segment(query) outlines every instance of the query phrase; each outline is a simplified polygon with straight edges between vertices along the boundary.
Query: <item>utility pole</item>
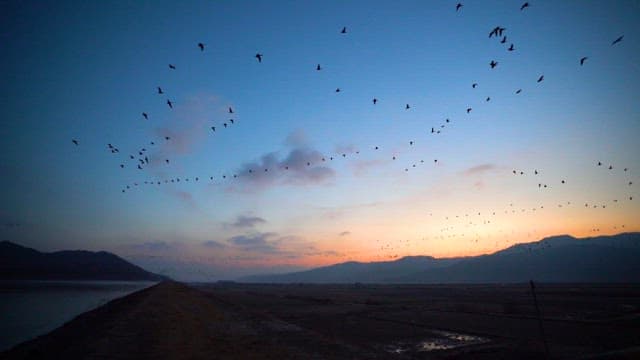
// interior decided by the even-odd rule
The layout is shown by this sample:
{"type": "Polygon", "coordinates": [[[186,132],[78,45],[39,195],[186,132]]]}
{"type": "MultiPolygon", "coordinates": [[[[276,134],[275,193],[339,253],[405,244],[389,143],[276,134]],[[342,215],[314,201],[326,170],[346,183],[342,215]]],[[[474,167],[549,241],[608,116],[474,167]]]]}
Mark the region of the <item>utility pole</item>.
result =
{"type": "Polygon", "coordinates": [[[544,346],[546,357],[547,359],[551,359],[550,354],[548,346],[544,332],[543,323],[543,322],[535,290],[535,286],[533,280],[530,280],[530,285],[533,297],[536,312],[539,323],[539,327],[540,333],[544,346]]]}

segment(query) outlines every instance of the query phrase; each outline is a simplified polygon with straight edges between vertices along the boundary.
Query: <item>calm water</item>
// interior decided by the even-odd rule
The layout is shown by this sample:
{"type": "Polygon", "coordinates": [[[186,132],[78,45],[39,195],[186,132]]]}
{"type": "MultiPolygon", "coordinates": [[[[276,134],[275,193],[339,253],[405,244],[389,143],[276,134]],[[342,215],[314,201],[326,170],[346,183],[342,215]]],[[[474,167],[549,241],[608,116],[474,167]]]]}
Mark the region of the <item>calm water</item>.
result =
{"type": "Polygon", "coordinates": [[[101,281],[97,282],[77,281],[33,281],[11,282],[0,281],[0,351],[6,350],[19,343],[49,332],[82,313],[100,306],[114,299],[153,285],[153,282],[123,282],[101,281]]]}

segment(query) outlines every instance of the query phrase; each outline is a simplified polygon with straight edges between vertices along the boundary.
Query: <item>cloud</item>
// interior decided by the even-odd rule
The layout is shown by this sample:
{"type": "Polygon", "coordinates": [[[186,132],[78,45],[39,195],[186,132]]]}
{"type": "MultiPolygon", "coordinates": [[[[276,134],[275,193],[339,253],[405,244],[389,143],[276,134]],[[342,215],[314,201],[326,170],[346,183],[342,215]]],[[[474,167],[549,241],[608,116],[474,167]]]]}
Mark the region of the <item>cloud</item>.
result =
{"type": "Polygon", "coordinates": [[[247,251],[253,251],[265,253],[274,253],[280,251],[275,242],[271,242],[268,240],[277,236],[277,234],[268,232],[269,233],[260,233],[248,235],[240,235],[232,237],[227,240],[230,243],[243,249],[247,251]]]}
{"type": "Polygon", "coordinates": [[[165,253],[169,253],[184,249],[184,244],[179,242],[169,242],[158,240],[160,241],[149,241],[141,243],[132,244],[126,247],[135,252],[142,252],[150,254],[165,253]]]}
{"type": "Polygon", "coordinates": [[[292,147],[302,147],[307,146],[308,142],[308,139],[305,133],[302,129],[297,129],[290,133],[285,140],[285,145],[292,147]]]}
{"type": "Polygon", "coordinates": [[[227,246],[223,243],[221,243],[213,240],[203,241],[202,245],[209,248],[224,248],[227,246]]]}
{"type": "Polygon", "coordinates": [[[243,164],[237,172],[241,175],[239,178],[245,185],[251,186],[251,189],[257,189],[280,184],[294,185],[298,186],[323,183],[336,176],[334,170],[324,165],[322,153],[314,149],[307,147],[295,147],[282,159],[279,158],[278,153],[274,152],[268,153],[264,155],[257,161],[247,163],[243,164]]]}
{"type": "Polygon", "coordinates": [[[188,208],[193,209],[197,209],[197,206],[192,194],[188,192],[180,190],[174,190],[170,191],[170,193],[175,196],[187,206],[188,208]]]}
{"type": "Polygon", "coordinates": [[[189,98],[185,99],[183,103],[178,103],[171,112],[172,116],[171,120],[166,123],[162,126],[155,129],[155,133],[162,139],[157,150],[165,155],[182,155],[190,153],[197,145],[207,139],[209,133],[205,131],[213,123],[212,120],[217,123],[226,119],[226,113],[221,110],[225,107],[217,97],[210,95],[197,95],[189,98]],[[169,140],[164,139],[165,136],[170,136],[169,140]]]}
{"type": "Polygon", "coordinates": [[[381,166],[390,162],[390,160],[374,159],[372,160],[358,160],[354,162],[351,166],[353,170],[354,175],[359,176],[365,175],[368,171],[376,167],[381,166]]]}
{"type": "Polygon", "coordinates": [[[231,226],[239,228],[250,228],[260,224],[266,223],[266,220],[260,217],[252,216],[239,215],[233,223],[231,223],[231,226]]]}
{"type": "Polygon", "coordinates": [[[466,175],[480,175],[498,169],[497,165],[487,163],[483,164],[469,168],[463,172],[466,175]]]}

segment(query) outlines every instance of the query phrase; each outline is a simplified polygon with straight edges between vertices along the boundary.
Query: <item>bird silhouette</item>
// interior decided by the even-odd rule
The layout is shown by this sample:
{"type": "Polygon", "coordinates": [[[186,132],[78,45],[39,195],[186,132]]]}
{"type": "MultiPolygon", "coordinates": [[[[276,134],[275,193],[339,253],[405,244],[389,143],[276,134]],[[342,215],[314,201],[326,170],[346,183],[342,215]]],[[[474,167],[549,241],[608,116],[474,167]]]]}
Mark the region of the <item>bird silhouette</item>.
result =
{"type": "Polygon", "coordinates": [[[170,163],[169,159],[165,159],[165,161],[168,165],[169,161],[170,163]]]}
{"type": "Polygon", "coordinates": [[[200,42],[197,46],[199,47],[201,51],[205,51],[204,50],[205,45],[204,44],[200,42]]]}
{"type": "Polygon", "coordinates": [[[317,71],[320,71],[321,69],[321,67],[319,63],[316,68],[317,71]]]}
{"type": "Polygon", "coordinates": [[[521,7],[520,9],[521,11],[528,7],[529,7],[529,3],[527,2],[525,2],[521,7]]]}
{"type": "Polygon", "coordinates": [[[520,94],[522,90],[523,89],[519,89],[514,93],[519,94],[520,94]]]}
{"type": "Polygon", "coordinates": [[[494,60],[493,59],[490,63],[490,67],[493,69],[494,68],[498,65],[498,64],[499,63],[494,60]]]}
{"type": "Polygon", "coordinates": [[[168,106],[172,109],[173,108],[173,104],[170,100],[166,100],[168,101],[166,102],[168,106]]]}
{"type": "Polygon", "coordinates": [[[538,78],[537,82],[539,83],[543,81],[544,79],[544,75],[542,75],[538,78]]]}
{"type": "Polygon", "coordinates": [[[472,89],[473,87],[474,89],[479,85],[477,83],[473,83],[472,85],[472,89]]]}
{"type": "Polygon", "coordinates": [[[487,97],[486,100],[486,102],[490,101],[490,97],[487,97]]]}
{"type": "Polygon", "coordinates": [[[510,51],[514,51],[515,49],[514,48],[514,44],[511,44],[509,48],[506,50],[510,51]]]}
{"type": "Polygon", "coordinates": [[[170,140],[170,137],[169,136],[165,136],[165,140],[170,140]]]}
{"type": "Polygon", "coordinates": [[[162,87],[157,87],[157,90],[158,94],[164,94],[164,93],[161,88],[162,87]]]}
{"type": "Polygon", "coordinates": [[[230,123],[233,124],[234,124],[234,119],[229,119],[230,123]]]}
{"type": "Polygon", "coordinates": [[[463,6],[463,4],[462,3],[458,3],[456,6],[456,11],[459,11],[463,6]]]}
{"type": "Polygon", "coordinates": [[[228,107],[228,111],[229,113],[233,113],[233,109],[230,107],[228,107]]]}
{"type": "Polygon", "coordinates": [[[435,133],[435,129],[432,127],[431,129],[431,133],[435,133]]]}
{"type": "Polygon", "coordinates": [[[122,164],[119,165],[121,166],[119,167],[124,168],[124,165],[122,164]]]}
{"type": "Polygon", "coordinates": [[[506,43],[507,38],[505,35],[500,42],[501,43],[503,44],[506,43]]]}
{"type": "Polygon", "coordinates": [[[336,88],[335,92],[337,93],[341,91],[341,89],[340,88],[336,88]]]}
{"type": "Polygon", "coordinates": [[[145,119],[148,120],[148,114],[144,112],[142,114],[145,119]]]}
{"type": "Polygon", "coordinates": [[[256,53],[255,57],[258,61],[260,64],[262,61],[262,59],[263,55],[259,53],[256,53]]]}
{"type": "Polygon", "coordinates": [[[622,41],[622,40],[624,36],[625,35],[623,35],[619,37],[611,43],[612,46],[622,41]]]}
{"type": "Polygon", "coordinates": [[[467,108],[466,113],[467,111],[467,114],[471,112],[472,110],[472,108],[467,108]]]}
{"type": "Polygon", "coordinates": [[[175,65],[171,64],[168,65],[170,69],[175,70],[176,69],[175,65]]]}
{"type": "Polygon", "coordinates": [[[589,57],[582,57],[580,60],[580,65],[583,66],[585,62],[588,58],[589,57]]]}
{"type": "Polygon", "coordinates": [[[377,98],[373,98],[373,101],[372,99],[374,106],[378,101],[378,99],[377,98]]]}
{"type": "Polygon", "coordinates": [[[74,139],[72,139],[72,143],[77,146],[79,145],[78,141],[74,139]]]}
{"type": "Polygon", "coordinates": [[[347,31],[346,27],[343,27],[341,31],[341,34],[346,34],[347,32],[347,31]]]}
{"type": "Polygon", "coordinates": [[[227,127],[227,123],[223,123],[223,125],[226,129],[227,127]]]}
{"type": "Polygon", "coordinates": [[[410,105],[408,104],[406,104],[405,109],[406,110],[410,109],[410,105]]]}

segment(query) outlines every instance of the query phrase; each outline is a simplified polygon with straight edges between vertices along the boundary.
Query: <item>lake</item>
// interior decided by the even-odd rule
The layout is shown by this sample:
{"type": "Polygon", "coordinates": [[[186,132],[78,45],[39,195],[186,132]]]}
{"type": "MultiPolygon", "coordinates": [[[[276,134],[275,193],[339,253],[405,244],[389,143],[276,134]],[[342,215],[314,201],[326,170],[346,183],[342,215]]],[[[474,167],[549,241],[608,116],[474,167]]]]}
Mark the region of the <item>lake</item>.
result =
{"type": "Polygon", "coordinates": [[[18,344],[49,332],[62,325],[80,314],[96,308],[112,300],[153,285],[155,282],[85,281],[0,281],[0,351],[6,350],[18,344]]]}

